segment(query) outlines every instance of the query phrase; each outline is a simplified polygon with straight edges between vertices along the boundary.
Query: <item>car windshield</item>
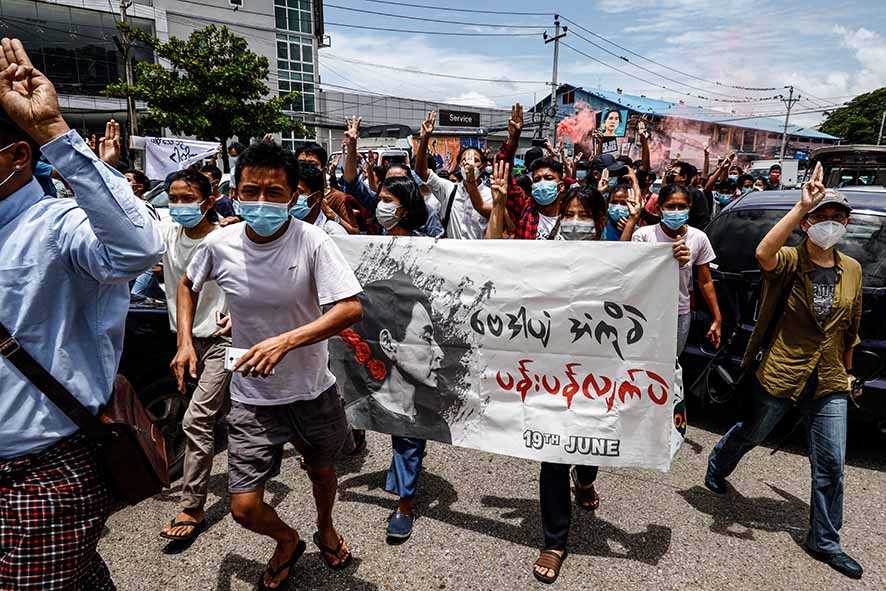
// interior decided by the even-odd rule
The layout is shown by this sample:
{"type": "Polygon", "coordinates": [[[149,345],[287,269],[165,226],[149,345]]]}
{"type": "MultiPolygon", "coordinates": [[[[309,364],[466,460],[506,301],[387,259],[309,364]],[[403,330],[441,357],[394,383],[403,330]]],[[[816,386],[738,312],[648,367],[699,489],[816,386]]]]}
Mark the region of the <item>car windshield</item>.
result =
{"type": "MultiPolygon", "coordinates": [[[[787,210],[757,209],[745,209],[728,212],[714,220],[706,229],[717,257],[717,264],[720,271],[739,272],[759,269],[754,250],[765,235],[785,214],[787,210]]],[[[868,288],[886,288],[886,216],[869,214],[853,214],[845,236],[838,246],[839,250],[859,261],[862,266],[864,286],[868,288]]],[[[786,244],[795,246],[803,240],[803,234],[798,228],[792,234],[786,244]]]]}

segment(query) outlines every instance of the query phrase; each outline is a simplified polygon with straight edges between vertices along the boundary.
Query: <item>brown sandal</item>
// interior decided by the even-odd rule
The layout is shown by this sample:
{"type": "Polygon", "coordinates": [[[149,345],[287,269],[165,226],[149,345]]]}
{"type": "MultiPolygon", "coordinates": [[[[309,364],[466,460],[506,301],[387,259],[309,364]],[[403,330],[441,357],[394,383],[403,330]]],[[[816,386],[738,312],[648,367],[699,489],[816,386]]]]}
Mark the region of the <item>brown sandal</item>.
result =
{"type": "Polygon", "coordinates": [[[533,566],[533,573],[536,579],[543,583],[550,584],[554,583],[558,577],[561,566],[567,555],[566,549],[562,551],[562,555],[554,550],[542,550],[538,558],[533,566]],[[536,568],[540,568],[555,572],[553,576],[548,576],[540,574],[536,568]]]}
{"type": "Polygon", "coordinates": [[[339,535],[339,539],[336,548],[330,548],[323,544],[321,540],[319,531],[314,533],[313,540],[315,544],[321,552],[321,556],[329,569],[334,570],[341,570],[348,567],[352,560],[352,555],[349,549],[344,557],[341,556],[341,552],[344,547],[345,543],[343,536],[339,535]],[[332,559],[338,560],[337,564],[333,563],[332,559]]]}
{"type": "Polygon", "coordinates": [[[573,467],[571,475],[574,486],[575,499],[577,504],[586,511],[594,511],[600,507],[600,498],[595,489],[594,485],[581,486],[578,481],[577,473],[573,467]]]}

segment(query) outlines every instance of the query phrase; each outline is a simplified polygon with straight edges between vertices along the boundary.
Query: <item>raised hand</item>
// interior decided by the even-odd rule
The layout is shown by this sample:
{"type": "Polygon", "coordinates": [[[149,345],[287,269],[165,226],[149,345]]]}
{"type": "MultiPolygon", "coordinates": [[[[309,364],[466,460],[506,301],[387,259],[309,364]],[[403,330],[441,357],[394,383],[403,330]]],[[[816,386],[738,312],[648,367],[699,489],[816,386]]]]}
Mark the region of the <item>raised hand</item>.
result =
{"type": "Polygon", "coordinates": [[[604,168],[601,174],[601,178],[598,182],[597,188],[599,192],[603,193],[608,192],[609,188],[609,172],[608,168],[604,168]]]}
{"type": "Polygon", "coordinates": [[[356,146],[357,141],[359,138],[359,129],[363,119],[360,117],[354,116],[345,120],[346,126],[346,130],[344,136],[346,146],[347,145],[351,145],[356,146]]]}
{"type": "Polygon", "coordinates": [[[28,57],[20,40],[4,38],[0,42],[0,105],[12,120],[38,143],[42,145],[67,132],[69,128],[61,115],[56,91],[50,80],[35,68],[28,57]]]}
{"type": "Polygon", "coordinates": [[[378,165],[379,156],[378,152],[371,150],[367,151],[367,159],[369,166],[374,167],[378,165]]]}
{"type": "Polygon", "coordinates": [[[629,218],[633,220],[638,220],[641,215],[642,209],[639,198],[633,188],[629,188],[628,191],[627,205],[629,210],[629,218]]]}
{"type": "Polygon", "coordinates": [[[493,167],[493,174],[490,181],[490,186],[492,193],[494,206],[501,205],[505,203],[507,199],[508,189],[508,185],[510,170],[510,164],[504,160],[498,160],[493,167]]]}
{"type": "Polygon", "coordinates": [[[551,138],[545,138],[544,148],[552,157],[556,156],[556,152],[554,147],[550,139],[551,138]]]}
{"type": "Polygon", "coordinates": [[[676,259],[681,267],[687,264],[690,260],[691,256],[691,252],[684,239],[680,236],[673,244],[672,250],[674,258],[676,259]]]}
{"type": "Polygon", "coordinates": [[[111,119],[106,124],[105,135],[98,141],[98,153],[101,160],[114,167],[118,164],[122,153],[121,142],[120,126],[115,120],[111,119]]]}
{"type": "Polygon", "coordinates": [[[437,115],[437,111],[429,111],[425,119],[422,123],[420,127],[420,138],[425,138],[429,137],[434,132],[437,115]]]}
{"type": "Polygon", "coordinates": [[[517,103],[512,106],[511,116],[508,122],[508,132],[510,137],[514,137],[522,132],[524,125],[524,113],[523,106],[519,103],[517,103]]]}
{"type": "Polygon", "coordinates": [[[820,160],[816,165],[809,181],[803,185],[801,193],[801,198],[798,204],[804,212],[808,212],[820,203],[825,196],[826,190],[823,180],[824,177],[823,168],[820,160]]]}

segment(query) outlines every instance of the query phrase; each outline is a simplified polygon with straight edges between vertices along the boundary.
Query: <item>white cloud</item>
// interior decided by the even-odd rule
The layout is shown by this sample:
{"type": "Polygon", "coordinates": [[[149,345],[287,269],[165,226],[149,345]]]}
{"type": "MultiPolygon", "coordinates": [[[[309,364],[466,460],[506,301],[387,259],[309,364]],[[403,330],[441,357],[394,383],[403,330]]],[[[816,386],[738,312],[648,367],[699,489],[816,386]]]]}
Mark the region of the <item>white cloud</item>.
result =
{"type": "Polygon", "coordinates": [[[498,106],[494,100],[484,94],[474,91],[467,91],[469,92],[464,92],[457,96],[449,97],[443,100],[443,102],[459,105],[463,105],[475,107],[494,108],[498,106]]]}

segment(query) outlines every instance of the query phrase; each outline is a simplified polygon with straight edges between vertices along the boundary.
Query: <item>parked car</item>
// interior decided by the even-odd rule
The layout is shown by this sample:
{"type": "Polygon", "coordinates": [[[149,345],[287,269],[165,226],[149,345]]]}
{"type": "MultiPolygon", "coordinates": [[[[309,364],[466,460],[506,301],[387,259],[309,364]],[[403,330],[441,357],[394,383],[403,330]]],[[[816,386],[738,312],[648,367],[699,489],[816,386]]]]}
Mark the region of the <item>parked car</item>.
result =
{"type": "Polygon", "coordinates": [[[124,345],[119,371],[131,382],[149,414],[164,436],[171,473],[176,477],[180,474],[184,452],[185,440],[181,425],[189,398],[179,392],[169,365],[176,352],[176,337],[170,329],[166,303],[149,299],[139,302],[133,301],[130,305],[126,326],[124,345]]]}
{"type": "MultiPolygon", "coordinates": [[[[725,351],[723,367],[732,376],[738,376],[740,362],[755,323],[761,283],[761,275],[754,251],[763,237],[799,199],[796,191],[769,191],[752,193],[728,205],[710,223],[706,229],[717,257],[711,268],[724,321],[723,340],[730,343],[725,351]]],[[[861,323],[862,342],[859,349],[870,351],[886,361],[886,199],[881,191],[855,189],[844,191],[853,210],[847,233],[837,248],[861,262],[863,270],[863,315],[861,323]]],[[[693,297],[693,320],[688,344],[681,361],[687,372],[686,384],[691,385],[715,353],[705,337],[711,318],[702,297],[693,297]]],[[[882,434],[886,434],[886,372],[881,371],[874,380],[868,383],[858,409],[851,406],[850,417],[875,424],[882,434]]],[[[702,383],[691,393],[708,401],[718,398],[726,390],[716,372],[712,372],[713,378],[702,383]]],[[[804,237],[797,229],[788,241],[789,246],[799,244],[804,237]]]]}
{"type": "Polygon", "coordinates": [[[886,146],[862,145],[824,146],[813,151],[809,165],[808,170],[812,170],[817,162],[822,162],[825,174],[824,178],[826,187],[845,187],[856,186],[869,187],[886,185],[886,146]]]}

